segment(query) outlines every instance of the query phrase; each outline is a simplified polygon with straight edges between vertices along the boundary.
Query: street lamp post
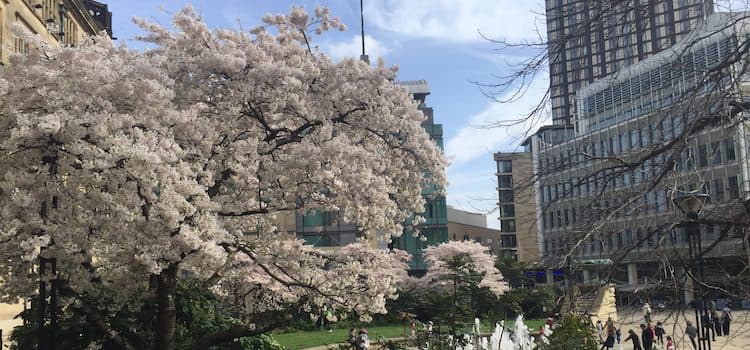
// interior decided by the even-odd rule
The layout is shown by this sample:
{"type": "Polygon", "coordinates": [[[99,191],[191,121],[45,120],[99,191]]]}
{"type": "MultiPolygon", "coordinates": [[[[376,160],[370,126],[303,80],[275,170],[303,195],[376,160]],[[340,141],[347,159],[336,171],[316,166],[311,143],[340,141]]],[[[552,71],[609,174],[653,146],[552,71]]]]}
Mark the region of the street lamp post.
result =
{"type": "Polygon", "coordinates": [[[697,276],[698,280],[693,282],[693,292],[697,298],[694,299],[695,305],[695,319],[698,332],[698,350],[711,350],[710,333],[708,319],[709,321],[708,309],[704,299],[701,286],[704,277],[703,254],[701,242],[701,236],[700,225],[698,221],[700,213],[704,204],[709,198],[708,194],[692,192],[690,193],[683,193],[673,198],[673,202],[687,218],[687,221],[681,225],[686,232],[688,237],[688,253],[690,261],[690,269],[693,276],[697,276]]]}

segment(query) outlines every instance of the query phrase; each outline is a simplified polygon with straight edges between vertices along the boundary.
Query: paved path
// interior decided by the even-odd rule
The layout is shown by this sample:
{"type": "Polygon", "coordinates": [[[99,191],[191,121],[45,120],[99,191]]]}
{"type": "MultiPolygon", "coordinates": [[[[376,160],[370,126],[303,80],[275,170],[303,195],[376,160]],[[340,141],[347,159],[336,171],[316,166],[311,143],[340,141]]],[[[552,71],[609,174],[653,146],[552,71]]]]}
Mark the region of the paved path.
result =
{"type": "MultiPolygon", "coordinates": [[[[745,350],[750,348],[750,311],[741,310],[739,311],[733,311],[733,322],[732,322],[729,336],[716,337],[716,341],[711,343],[711,350],[745,350]]],[[[676,348],[679,350],[693,350],[689,338],[683,333],[688,319],[695,325],[695,315],[693,310],[685,310],[683,311],[668,311],[656,313],[652,318],[652,322],[662,321],[667,335],[672,335],[676,342],[676,348]]],[[[622,330],[623,338],[627,337],[627,330],[632,329],[639,335],[641,334],[639,326],[643,321],[642,313],[638,310],[629,311],[627,310],[619,310],[619,317],[622,322],[621,326],[622,330]]],[[[629,341],[627,344],[622,343],[620,348],[614,348],[617,350],[632,350],[632,346],[629,341]]]]}

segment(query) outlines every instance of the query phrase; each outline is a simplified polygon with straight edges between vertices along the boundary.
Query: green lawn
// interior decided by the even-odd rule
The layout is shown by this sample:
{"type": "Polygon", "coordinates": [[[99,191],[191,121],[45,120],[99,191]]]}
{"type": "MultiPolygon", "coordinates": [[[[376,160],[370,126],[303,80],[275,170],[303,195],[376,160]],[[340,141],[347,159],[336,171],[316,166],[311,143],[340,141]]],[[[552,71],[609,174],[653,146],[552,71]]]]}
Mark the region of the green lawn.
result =
{"type": "MultiPolygon", "coordinates": [[[[346,342],[348,335],[348,328],[342,329],[333,329],[332,332],[325,331],[302,331],[287,333],[274,334],[273,336],[278,342],[289,350],[302,349],[322,345],[341,343],[346,342]]],[[[370,340],[374,342],[381,337],[387,338],[391,338],[404,336],[404,326],[381,326],[379,327],[367,327],[370,340]]]]}
{"type": "MultiPolygon", "coordinates": [[[[332,332],[324,331],[301,331],[295,332],[274,334],[273,337],[282,345],[290,350],[294,350],[307,348],[322,345],[334,344],[346,342],[348,333],[348,328],[342,329],[333,329],[332,332]]],[[[390,338],[401,337],[409,334],[409,328],[405,329],[403,325],[368,327],[368,332],[371,342],[375,342],[380,338],[390,338]]],[[[541,325],[544,324],[544,320],[538,319],[525,320],[525,324],[532,330],[538,330],[541,325]]],[[[481,332],[490,332],[494,331],[494,325],[486,324],[482,324],[481,332]]],[[[514,321],[507,321],[507,326],[513,329],[514,321]]]]}

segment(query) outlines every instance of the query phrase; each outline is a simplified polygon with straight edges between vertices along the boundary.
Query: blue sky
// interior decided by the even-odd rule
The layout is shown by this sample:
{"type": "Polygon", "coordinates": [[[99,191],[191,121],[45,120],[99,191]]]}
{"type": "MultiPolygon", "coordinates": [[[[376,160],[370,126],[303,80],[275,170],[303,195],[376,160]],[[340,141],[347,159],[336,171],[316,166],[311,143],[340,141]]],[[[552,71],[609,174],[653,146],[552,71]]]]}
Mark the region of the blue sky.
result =
{"type": "MultiPolygon", "coordinates": [[[[382,56],[387,64],[400,66],[399,80],[426,79],[432,89],[427,103],[434,108],[436,122],[443,124],[446,153],[452,163],[447,171],[450,184],[447,192],[448,204],[461,209],[473,211],[492,211],[497,199],[492,152],[517,150],[519,141],[530,126],[522,125],[509,128],[483,129],[478,126],[490,122],[517,118],[536,102],[547,84],[546,78],[536,81],[526,96],[511,104],[492,103],[471,81],[492,82],[493,76],[502,75],[508,68],[506,62],[519,60],[520,53],[499,52],[479,35],[479,31],[489,36],[514,40],[535,39],[537,28],[543,32],[544,24],[537,13],[543,13],[543,3],[539,0],[365,0],[365,26],[367,50],[372,62],[382,56]]],[[[140,32],[130,19],[135,15],[168,25],[172,14],[188,4],[197,9],[211,27],[251,28],[258,24],[261,16],[268,13],[288,12],[291,5],[303,6],[310,11],[319,5],[326,6],[350,28],[345,32],[328,33],[317,39],[318,45],[333,57],[358,56],[360,52],[359,0],[298,0],[294,1],[252,0],[108,0],[108,4],[113,14],[113,32],[119,41],[131,47],[139,46],[135,38],[140,32]]],[[[497,227],[496,215],[491,215],[489,225],[497,227]]]]}

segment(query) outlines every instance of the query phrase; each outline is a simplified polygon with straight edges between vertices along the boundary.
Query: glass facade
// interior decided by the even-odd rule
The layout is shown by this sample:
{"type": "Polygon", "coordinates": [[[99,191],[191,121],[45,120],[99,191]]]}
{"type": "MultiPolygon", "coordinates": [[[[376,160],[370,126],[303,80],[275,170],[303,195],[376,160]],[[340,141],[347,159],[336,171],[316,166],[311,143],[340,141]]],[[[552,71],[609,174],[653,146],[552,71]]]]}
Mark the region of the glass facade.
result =
{"type": "Polygon", "coordinates": [[[614,2],[607,0],[546,0],[546,13],[552,112],[554,124],[572,124],[574,112],[574,96],[578,89],[595,80],[607,76],[644,59],[678,42],[682,36],[696,28],[705,16],[713,11],[713,0],[627,0],[614,2]]]}
{"type": "MultiPolygon", "coordinates": [[[[729,123],[688,134],[697,118],[705,118],[706,110],[721,116],[727,103],[727,98],[735,88],[731,77],[736,67],[725,67],[711,85],[699,78],[706,71],[715,67],[737,49],[739,35],[730,27],[717,33],[698,35],[702,39],[686,48],[675,45],[677,54],[662,53],[631,67],[628,72],[618,73],[615,78],[601,80],[579,91],[579,128],[570,140],[551,145],[538,139],[536,159],[540,175],[537,183],[539,220],[543,238],[542,251],[551,263],[563,253],[572,251],[582,259],[618,257],[622,261],[648,261],[655,258],[654,250],[685,249],[687,242],[673,225],[680,220],[671,204],[672,192],[701,192],[711,195],[705,210],[728,215],[734,201],[747,194],[750,179],[747,173],[750,136],[748,126],[729,123]],[[619,256],[624,248],[629,248],[627,257],[619,256]]],[[[707,242],[718,237],[719,227],[706,226],[703,237],[707,242]]],[[[719,16],[711,19],[725,23],[719,16]]]]}

